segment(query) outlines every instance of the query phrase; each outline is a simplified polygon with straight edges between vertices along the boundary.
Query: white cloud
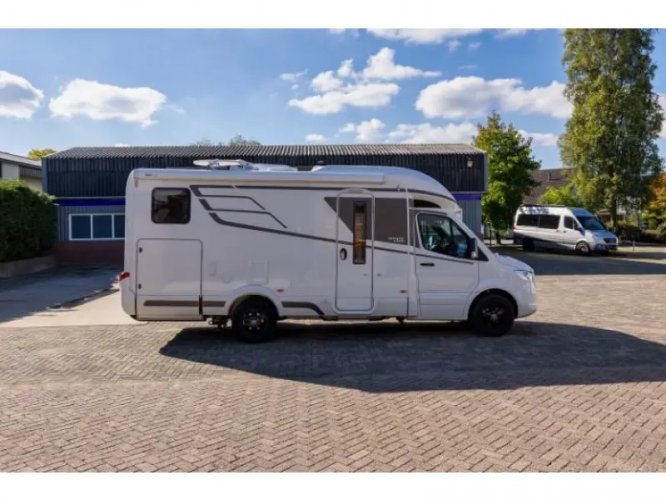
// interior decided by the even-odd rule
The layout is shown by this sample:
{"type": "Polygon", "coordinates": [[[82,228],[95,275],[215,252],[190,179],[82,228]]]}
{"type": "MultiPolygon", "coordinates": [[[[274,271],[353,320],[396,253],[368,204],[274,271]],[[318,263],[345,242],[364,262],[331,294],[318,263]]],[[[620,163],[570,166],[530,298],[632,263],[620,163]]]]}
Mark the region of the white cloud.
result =
{"type": "Polygon", "coordinates": [[[420,77],[433,77],[438,76],[442,73],[433,71],[426,71],[409,66],[399,65],[394,62],[395,51],[389,48],[384,47],[375,54],[369,57],[366,66],[362,74],[367,79],[392,80],[420,77]]]}
{"type": "Polygon", "coordinates": [[[369,120],[360,122],[359,124],[349,123],[340,128],[339,132],[344,133],[355,133],[356,135],[355,139],[359,142],[370,143],[380,142],[382,137],[381,129],[385,128],[385,124],[380,120],[376,118],[373,118],[369,120]]]}
{"type": "Polygon", "coordinates": [[[481,42],[470,42],[467,47],[469,51],[475,51],[479,49],[477,48],[480,48],[482,44],[481,42]]]}
{"type": "Polygon", "coordinates": [[[392,97],[399,92],[399,86],[393,83],[361,83],[357,84],[349,84],[342,88],[321,94],[317,94],[300,99],[292,99],[287,103],[291,106],[297,107],[308,113],[321,115],[337,113],[347,106],[376,108],[388,105],[392,97]]]}
{"type": "Polygon", "coordinates": [[[280,79],[281,79],[290,83],[296,83],[307,73],[307,69],[300,72],[284,73],[280,75],[280,79]]]}
{"type": "Polygon", "coordinates": [[[130,147],[130,144],[124,143],[117,143],[112,146],[116,147],[130,147]]]}
{"type": "Polygon", "coordinates": [[[411,44],[439,44],[446,40],[459,38],[480,33],[482,29],[369,29],[368,32],[379,38],[394,40],[401,40],[411,44]]]}
{"type": "Polygon", "coordinates": [[[528,132],[524,130],[519,130],[520,134],[527,138],[531,138],[534,144],[546,147],[552,147],[557,145],[558,135],[550,133],[546,133],[528,132]]]}
{"type": "Polygon", "coordinates": [[[324,135],[316,133],[309,133],[311,134],[307,134],[305,138],[306,142],[315,143],[321,143],[326,141],[326,137],[324,135]]]}
{"type": "Polygon", "coordinates": [[[75,79],[63,87],[59,96],[50,100],[49,107],[53,116],[58,116],[68,118],[79,115],[98,120],[118,119],[127,122],[140,124],[144,127],[156,122],[151,118],[153,114],[159,110],[166,101],[165,95],[153,89],[146,87],[124,88],[92,81],[80,79],[75,79]]]}
{"type": "Polygon", "coordinates": [[[517,37],[525,35],[529,30],[527,29],[503,29],[496,32],[495,38],[499,39],[503,39],[517,37]]]}
{"type": "Polygon", "coordinates": [[[447,45],[449,52],[454,52],[460,47],[462,43],[460,40],[454,39],[455,40],[450,40],[447,44],[447,45]]]}
{"type": "Polygon", "coordinates": [[[563,94],[564,84],[554,81],[548,86],[527,89],[521,86],[521,81],[517,79],[503,79],[487,80],[473,75],[446,80],[430,85],[421,91],[416,103],[416,108],[429,118],[440,117],[451,119],[472,118],[482,117],[494,108],[526,114],[541,114],[566,119],[571,114],[571,106],[563,94]]]}
{"type": "Polygon", "coordinates": [[[415,124],[399,124],[396,128],[388,134],[389,140],[396,142],[407,143],[470,143],[472,138],[477,133],[477,128],[473,123],[467,122],[456,124],[449,124],[442,126],[434,126],[429,123],[415,124]]]}
{"type": "Polygon", "coordinates": [[[334,71],[327,71],[320,73],[314,77],[311,83],[313,89],[322,92],[326,92],[337,89],[343,86],[343,81],[334,76],[334,71]]]}
{"type": "Polygon", "coordinates": [[[7,117],[29,119],[35,113],[40,106],[44,96],[42,91],[36,88],[26,79],[20,76],[10,73],[6,71],[0,70],[0,117],[7,117]]]}
{"type": "Polygon", "coordinates": [[[343,61],[337,71],[337,75],[342,78],[348,78],[354,75],[353,67],[353,59],[348,59],[343,61]]]}

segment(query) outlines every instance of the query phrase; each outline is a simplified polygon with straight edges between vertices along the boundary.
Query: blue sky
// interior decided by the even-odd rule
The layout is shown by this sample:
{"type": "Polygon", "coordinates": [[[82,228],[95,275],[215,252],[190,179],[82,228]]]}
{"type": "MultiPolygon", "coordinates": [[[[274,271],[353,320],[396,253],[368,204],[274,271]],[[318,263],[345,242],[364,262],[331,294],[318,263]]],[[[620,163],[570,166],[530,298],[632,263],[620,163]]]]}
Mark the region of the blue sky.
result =
{"type": "MultiPolygon", "coordinates": [[[[562,130],[570,108],[560,93],[566,78],[561,65],[562,37],[558,30],[343,30],[278,30],[0,30],[0,150],[23,154],[33,147],[51,147],[59,150],[74,146],[113,145],[189,144],[205,138],[217,143],[240,133],[265,144],[294,143],[411,142],[467,142],[476,125],[494,108],[533,139],[534,154],[546,168],[560,165],[555,139],[562,130]]],[[[656,33],[654,58],[658,65],[666,59],[666,33],[656,33]]],[[[666,95],[666,67],[657,69],[655,91],[666,95]]],[[[666,139],[659,140],[662,152],[666,151],[666,139]]]]}

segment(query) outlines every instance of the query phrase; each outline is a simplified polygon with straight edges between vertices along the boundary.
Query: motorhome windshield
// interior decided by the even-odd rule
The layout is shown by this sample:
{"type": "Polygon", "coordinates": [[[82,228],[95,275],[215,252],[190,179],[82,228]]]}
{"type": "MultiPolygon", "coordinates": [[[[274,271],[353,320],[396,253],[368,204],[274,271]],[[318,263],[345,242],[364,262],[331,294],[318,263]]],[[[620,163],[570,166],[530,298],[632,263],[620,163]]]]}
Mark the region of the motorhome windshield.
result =
{"type": "Polygon", "coordinates": [[[605,230],[606,228],[600,220],[595,217],[591,216],[577,216],[577,219],[585,230],[595,231],[600,230],[605,230]]]}

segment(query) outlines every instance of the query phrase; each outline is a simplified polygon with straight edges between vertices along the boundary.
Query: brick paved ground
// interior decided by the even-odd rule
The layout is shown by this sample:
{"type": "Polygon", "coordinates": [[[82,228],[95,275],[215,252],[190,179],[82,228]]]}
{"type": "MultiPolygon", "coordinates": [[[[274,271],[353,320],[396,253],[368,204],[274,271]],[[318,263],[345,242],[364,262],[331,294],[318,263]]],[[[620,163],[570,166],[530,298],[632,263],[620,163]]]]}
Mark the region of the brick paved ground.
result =
{"type": "MultiPolygon", "coordinates": [[[[538,281],[540,312],[517,324],[513,333],[502,339],[480,338],[451,326],[377,323],[368,326],[327,324],[311,326],[284,324],[281,339],[269,345],[240,345],[227,335],[193,325],[168,323],[134,326],[0,329],[0,470],[128,470],[135,471],[248,470],[411,471],[415,470],[512,471],[641,471],[666,470],[666,265],[626,275],[609,275],[561,276],[544,271],[538,281]]],[[[548,266],[548,257],[538,256],[535,266],[548,266]]],[[[567,263],[554,256],[560,267],[567,263]]]]}

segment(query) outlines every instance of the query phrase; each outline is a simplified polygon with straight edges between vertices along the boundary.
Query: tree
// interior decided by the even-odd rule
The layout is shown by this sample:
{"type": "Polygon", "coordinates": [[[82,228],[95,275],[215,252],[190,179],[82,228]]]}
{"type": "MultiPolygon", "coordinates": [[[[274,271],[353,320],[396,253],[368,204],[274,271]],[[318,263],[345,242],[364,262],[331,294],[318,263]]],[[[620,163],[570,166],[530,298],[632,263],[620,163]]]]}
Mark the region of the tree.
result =
{"type": "Polygon", "coordinates": [[[657,96],[653,91],[652,84],[656,67],[651,60],[653,29],[569,29],[564,32],[565,46],[563,61],[568,78],[565,95],[573,105],[573,113],[560,140],[562,162],[575,168],[573,181],[579,194],[587,206],[593,209],[605,208],[609,209],[612,227],[617,227],[618,207],[643,206],[648,195],[650,183],[660,170],[663,162],[659,156],[656,141],[662,125],[663,115],[657,96]]]}
{"type": "Polygon", "coordinates": [[[571,183],[556,189],[554,186],[549,187],[539,199],[539,203],[553,205],[563,205],[573,207],[580,207],[584,206],[584,202],[578,195],[573,184],[571,183]]]}
{"type": "Polygon", "coordinates": [[[40,160],[44,157],[51,154],[56,153],[57,151],[51,148],[46,148],[42,149],[33,149],[28,152],[27,156],[32,159],[35,160],[40,160]]]}
{"type": "Polygon", "coordinates": [[[243,135],[239,134],[233,137],[228,141],[227,145],[230,146],[253,145],[260,145],[261,143],[255,140],[246,138],[243,135]]]}
{"type": "Polygon", "coordinates": [[[649,212],[657,217],[662,218],[666,217],[666,173],[662,173],[654,179],[651,188],[651,192],[648,200],[647,209],[649,212]]]}
{"type": "Polygon", "coordinates": [[[261,143],[255,140],[246,138],[242,134],[238,134],[234,136],[226,143],[222,142],[214,143],[209,139],[205,137],[191,144],[191,145],[196,146],[211,146],[215,145],[220,146],[230,146],[253,145],[260,145],[261,143]]]}
{"type": "Polygon", "coordinates": [[[482,216],[484,223],[488,223],[495,229],[497,242],[500,243],[500,232],[506,231],[511,225],[516,210],[522,203],[523,199],[536,184],[532,176],[532,172],[540,167],[540,163],[534,159],[531,149],[531,139],[526,138],[517,131],[512,124],[503,123],[499,114],[495,112],[488,116],[486,125],[477,125],[478,135],[473,138],[473,145],[487,152],[488,158],[488,191],[482,198],[482,216]]]}

